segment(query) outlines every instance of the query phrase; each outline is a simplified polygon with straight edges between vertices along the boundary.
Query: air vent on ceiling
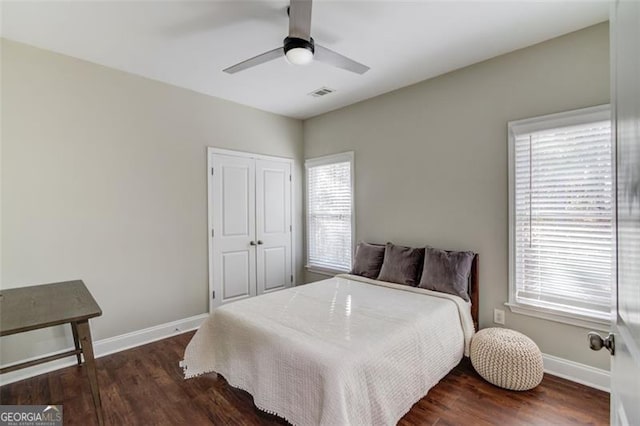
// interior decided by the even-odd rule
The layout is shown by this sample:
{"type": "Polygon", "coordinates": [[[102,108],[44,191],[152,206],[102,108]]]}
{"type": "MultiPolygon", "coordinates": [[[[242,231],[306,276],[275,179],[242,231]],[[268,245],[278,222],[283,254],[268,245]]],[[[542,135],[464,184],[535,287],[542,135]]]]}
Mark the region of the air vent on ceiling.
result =
{"type": "Polygon", "coordinates": [[[335,92],[335,89],[333,89],[326,87],[323,87],[314,91],[308,94],[311,96],[316,97],[321,97],[329,94],[335,92]]]}

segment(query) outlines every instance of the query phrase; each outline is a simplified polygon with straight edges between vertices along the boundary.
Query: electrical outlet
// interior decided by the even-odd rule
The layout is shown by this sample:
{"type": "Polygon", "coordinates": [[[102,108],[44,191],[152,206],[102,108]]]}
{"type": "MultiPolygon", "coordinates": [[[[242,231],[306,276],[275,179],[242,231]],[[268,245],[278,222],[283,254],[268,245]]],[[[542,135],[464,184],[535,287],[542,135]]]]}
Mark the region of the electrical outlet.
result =
{"type": "Polygon", "coordinates": [[[498,309],[494,309],[494,323],[504,325],[505,323],[505,311],[503,310],[498,309]]]}

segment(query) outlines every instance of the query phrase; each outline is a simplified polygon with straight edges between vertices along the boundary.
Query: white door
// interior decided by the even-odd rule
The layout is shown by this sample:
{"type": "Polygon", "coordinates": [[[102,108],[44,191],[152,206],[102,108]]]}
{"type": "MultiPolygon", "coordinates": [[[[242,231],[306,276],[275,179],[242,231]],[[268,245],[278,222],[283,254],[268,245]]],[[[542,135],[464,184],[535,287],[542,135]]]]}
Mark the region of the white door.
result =
{"type": "Polygon", "coordinates": [[[293,279],[292,273],[291,232],[291,163],[287,162],[256,159],[256,227],[257,249],[257,295],[291,286],[293,279]]]}
{"type": "Polygon", "coordinates": [[[221,155],[212,155],[211,191],[209,203],[212,228],[211,261],[211,277],[213,294],[213,307],[228,302],[238,300],[256,295],[256,278],[255,213],[255,173],[254,160],[250,158],[221,155]]]}
{"type": "Polygon", "coordinates": [[[615,322],[614,326],[615,354],[612,358],[611,383],[611,424],[616,425],[640,425],[640,1],[618,1],[613,7],[611,28],[613,85],[612,100],[616,140],[617,196],[617,279],[617,305],[614,301],[615,322]]]}

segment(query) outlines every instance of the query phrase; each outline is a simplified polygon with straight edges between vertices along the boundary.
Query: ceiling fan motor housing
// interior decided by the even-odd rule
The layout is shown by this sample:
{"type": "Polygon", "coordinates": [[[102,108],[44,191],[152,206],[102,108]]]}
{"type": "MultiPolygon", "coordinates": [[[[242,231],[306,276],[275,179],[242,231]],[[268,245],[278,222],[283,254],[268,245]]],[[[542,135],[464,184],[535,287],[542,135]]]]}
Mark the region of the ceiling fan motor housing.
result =
{"type": "Polygon", "coordinates": [[[285,56],[289,62],[295,65],[306,65],[313,61],[315,46],[312,37],[308,40],[295,37],[286,37],[284,40],[284,50],[285,56]]]}
{"type": "Polygon", "coordinates": [[[314,53],[315,51],[315,44],[313,38],[310,37],[308,41],[304,39],[293,37],[286,37],[283,42],[284,46],[284,50],[285,54],[290,50],[297,48],[301,48],[306,49],[314,53]]]}

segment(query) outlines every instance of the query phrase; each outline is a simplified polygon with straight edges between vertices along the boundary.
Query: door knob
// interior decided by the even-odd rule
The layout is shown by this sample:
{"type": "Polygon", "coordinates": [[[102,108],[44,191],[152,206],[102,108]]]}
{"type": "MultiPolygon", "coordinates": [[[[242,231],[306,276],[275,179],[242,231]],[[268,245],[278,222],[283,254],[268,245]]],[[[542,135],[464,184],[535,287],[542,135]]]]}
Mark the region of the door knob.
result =
{"type": "Polygon", "coordinates": [[[263,243],[263,241],[259,240],[257,242],[258,245],[262,245],[263,243]]]}
{"type": "Polygon", "coordinates": [[[610,333],[605,339],[596,332],[589,332],[588,335],[589,345],[592,350],[598,351],[604,347],[612,354],[610,355],[615,355],[615,339],[614,334],[610,333]]]}
{"type": "Polygon", "coordinates": [[[253,246],[257,245],[256,244],[256,242],[254,241],[250,241],[250,245],[253,246]]]}

